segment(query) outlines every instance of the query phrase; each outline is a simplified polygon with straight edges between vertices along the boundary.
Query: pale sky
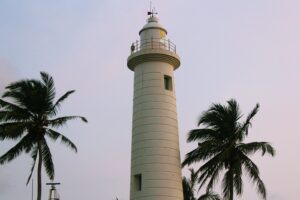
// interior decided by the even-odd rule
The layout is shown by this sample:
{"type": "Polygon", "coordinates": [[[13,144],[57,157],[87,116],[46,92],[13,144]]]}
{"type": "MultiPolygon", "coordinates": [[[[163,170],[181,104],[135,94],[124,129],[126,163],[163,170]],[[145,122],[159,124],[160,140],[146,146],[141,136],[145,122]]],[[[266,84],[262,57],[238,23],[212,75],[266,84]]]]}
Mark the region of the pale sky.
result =
{"type": "MultiPolygon", "coordinates": [[[[25,78],[39,78],[39,71],[46,71],[54,77],[58,95],[62,95],[67,90],[76,89],[76,93],[71,96],[62,107],[61,115],[82,115],[88,118],[89,124],[74,122],[60,130],[77,145],[79,152],[75,154],[59,143],[50,143],[56,170],[56,181],[63,183],[59,188],[62,200],[78,199],[101,200],[111,200],[117,196],[121,200],[129,200],[130,153],[133,86],[133,74],[126,65],[131,43],[139,38],[138,32],[146,22],[149,0],[100,0],[87,0],[41,1],[1,0],[0,5],[0,96],[9,82],[25,78]]],[[[223,103],[233,97],[240,103],[243,113],[248,114],[258,101],[262,107],[254,120],[247,141],[268,141],[277,149],[277,155],[273,158],[266,156],[261,159],[260,155],[252,157],[260,168],[261,176],[267,187],[269,200],[299,200],[300,156],[299,134],[300,98],[300,38],[300,0],[253,0],[249,1],[231,0],[153,0],[161,22],[168,31],[168,37],[175,43],[182,62],[181,67],[175,72],[181,155],[183,160],[184,155],[197,145],[185,143],[187,132],[196,127],[197,120],[202,111],[206,110],[212,102],[223,103]]],[[[25,186],[31,167],[31,157],[23,154],[12,162],[0,167],[0,200],[31,200],[31,186],[25,186]]],[[[242,200],[260,199],[254,188],[245,176],[245,188],[242,200]]],[[[0,155],[10,148],[16,142],[0,142],[0,155]]],[[[48,189],[45,185],[43,191],[43,199],[47,199],[48,189]]],[[[49,180],[44,176],[44,184],[49,180]]]]}

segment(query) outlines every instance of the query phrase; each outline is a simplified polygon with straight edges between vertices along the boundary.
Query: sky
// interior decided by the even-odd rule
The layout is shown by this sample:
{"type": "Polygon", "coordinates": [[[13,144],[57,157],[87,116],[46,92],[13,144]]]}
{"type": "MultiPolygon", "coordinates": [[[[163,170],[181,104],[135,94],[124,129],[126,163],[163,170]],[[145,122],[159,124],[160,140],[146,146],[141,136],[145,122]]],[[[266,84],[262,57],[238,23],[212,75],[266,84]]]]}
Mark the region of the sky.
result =
{"type": "MultiPolygon", "coordinates": [[[[39,78],[39,71],[46,71],[54,77],[58,96],[69,90],[77,90],[62,106],[60,115],[82,115],[88,119],[90,123],[73,122],[60,130],[78,146],[77,154],[59,143],[51,143],[50,146],[55,164],[55,181],[62,182],[58,188],[62,199],[70,199],[111,200],[117,197],[121,200],[129,199],[130,154],[133,87],[133,74],[126,65],[131,43],[139,38],[138,32],[146,22],[149,0],[132,0],[128,1],[116,0],[89,0],[39,1],[1,0],[0,5],[0,95],[4,92],[4,87],[13,81],[25,78],[39,78]]],[[[153,0],[161,22],[168,31],[168,38],[177,45],[177,51],[181,59],[181,66],[175,73],[181,156],[182,160],[186,153],[196,147],[196,144],[187,144],[186,139],[188,131],[195,128],[200,114],[213,103],[223,103],[232,98],[236,98],[245,116],[259,102],[260,110],[253,120],[253,124],[246,142],[257,141],[269,141],[276,149],[276,157],[255,155],[251,157],[260,168],[261,177],[266,185],[269,200],[299,200],[300,157],[296,155],[300,152],[299,138],[300,94],[299,90],[300,82],[300,38],[300,0],[255,0],[247,1],[229,0],[225,1],[215,0],[153,0]]],[[[25,185],[31,166],[31,156],[23,154],[8,164],[0,166],[0,200],[31,200],[31,185],[25,185]]],[[[245,188],[241,199],[247,200],[259,199],[254,186],[244,177],[245,188]]],[[[0,142],[0,156],[14,145],[14,141],[0,142]]],[[[43,199],[47,199],[49,187],[43,186],[43,199]]],[[[43,183],[49,182],[48,178],[44,175],[43,183]]],[[[187,169],[183,169],[183,174],[187,176],[187,169]]],[[[37,179],[34,175],[34,186],[37,179]]]]}

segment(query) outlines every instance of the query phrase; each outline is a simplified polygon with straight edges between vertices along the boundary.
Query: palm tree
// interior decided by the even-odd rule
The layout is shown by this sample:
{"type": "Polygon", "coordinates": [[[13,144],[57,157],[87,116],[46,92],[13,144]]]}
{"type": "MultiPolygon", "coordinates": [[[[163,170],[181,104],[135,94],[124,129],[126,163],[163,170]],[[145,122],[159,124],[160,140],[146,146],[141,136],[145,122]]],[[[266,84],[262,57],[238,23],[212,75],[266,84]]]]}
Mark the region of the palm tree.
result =
{"type": "Polygon", "coordinates": [[[19,140],[17,144],[0,157],[0,165],[9,162],[19,156],[21,152],[30,153],[33,160],[33,162],[30,174],[27,180],[27,184],[29,183],[37,161],[38,161],[37,166],[37,200],[41,200],[41,189],[42,185],[41,180],[41,169],[43,165],[48,176],[52,181],[54,178],[54,165],[49,147],[47,143],[46,136],[55,141],[59,139],[63,143],[77,153],[77,149],[73,142],[63,135],[54,129],[61,127],[71,120],[78,118],[85,122],[88,122],[84,117],[78,116],[67,116],[55,118],[61,105],[65,99],[74,92],[74,90],[68,91],[55,102],[55,90],[53,78],[44,72],[41,72],[41,81],[34,79],[17,81],[7,86],[2,98],[9,98],[10,101],[0,99],[0,140],[19,140]]]}
{"type": "Polygon", "coordinates": [[[200,174],[198,181],[200,185],[200,188],[207,183],[207,191],[211,190],[218,179],[219,174],[224,170],[225,173],[222,182],[223,194],[225,199],[233,200],[234,192],[239,196],[242,194],[243,188],[242,174],[244,169],[250,177],[251,182],[256,184],[258,192],[266,200],[266,189],[264,184],[260,177],[260,173],[258,168],[256,165],[248,156],[253,154],[260,150],[262,152],[262,156],[267,153],[273,156],[275,155],[275,150],[268,142],[259,142],[243,143],[243,141],[248,134],[248,130],[251,125],[251,121],[260,108],[258,103],[246,118],[245,122],[240,122],[241,117],[242,117],[238,103],[234,100],[227,101],[228,105],[214,104],[206,111],[202,113],[197,126],[203,125],[200,129],[194,129],[189,132],[187,141],[192,142],[197,141],[199,146],[187,154],[183,163],[182,166],[184,166],[201,161],[206,161],[196,172],[196,174],[200,174]]]}
{"type": "Polygon", "coordinates": [[[195,190],[195,187],[197,179],[197,175],[193,169],[189,169],[190,173],[190,179],[183,177],[182,182],[183,190],[184,200],[196,200],[196,198],[194,194],[195,190]]]}
{"type": "Polygon", "coordinates": [[[184,200],[220,200],[220,199],[219,195],[215,194],[214,193],[209,191],[205,194],[201,196],[197,199],[197,198],[195,195],[195,187],[197,183],[197,175],[193,169],[189,169],[190,173],[190,178],[183,177],[182,182],[183,190],[184,200]]]}
{"type": "Polygon", "coordinates": [[[198,200],[221,200],[219,196],[219,195],[216,194],[211,192],[207,192],[207,193],[199,197],[198,200]]]}

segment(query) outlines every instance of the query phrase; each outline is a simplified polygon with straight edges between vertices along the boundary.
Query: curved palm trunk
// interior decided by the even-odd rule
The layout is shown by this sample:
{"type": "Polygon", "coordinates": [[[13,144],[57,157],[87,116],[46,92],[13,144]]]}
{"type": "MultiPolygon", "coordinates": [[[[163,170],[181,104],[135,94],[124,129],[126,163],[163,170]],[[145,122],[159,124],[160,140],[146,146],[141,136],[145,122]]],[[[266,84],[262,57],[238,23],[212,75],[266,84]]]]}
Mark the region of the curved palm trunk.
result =
{"type": "Polygon", "coordinates": [[[41,172],[42,165],[42,161],[41,146],[39,142],[38,144],[38,157],[39,155],[38,162],[37,177],[38,181],[37,182],[37,200],[41,200],[41,196],[42,190],[41,192],[42,187],[41,172]]]}

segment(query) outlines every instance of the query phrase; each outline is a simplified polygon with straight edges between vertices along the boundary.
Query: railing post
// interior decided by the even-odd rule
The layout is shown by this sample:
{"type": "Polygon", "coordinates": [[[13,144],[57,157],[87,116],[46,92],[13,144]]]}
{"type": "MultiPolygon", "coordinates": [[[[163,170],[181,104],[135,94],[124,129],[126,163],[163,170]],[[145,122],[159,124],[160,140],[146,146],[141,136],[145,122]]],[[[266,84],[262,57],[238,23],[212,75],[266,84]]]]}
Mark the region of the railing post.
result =
{"type": "Polygon", "coordinates": [[[136,41],[132,43],[131,48],[131,54],[139,51],[143,49],[163,49],[168,50],[172,52],[176,53],[177,49],[176,50],[176,45],[172,43],[170,39],[156,38],[150,37],[152,38],[141,40],[136,40],[136,41]]]}

